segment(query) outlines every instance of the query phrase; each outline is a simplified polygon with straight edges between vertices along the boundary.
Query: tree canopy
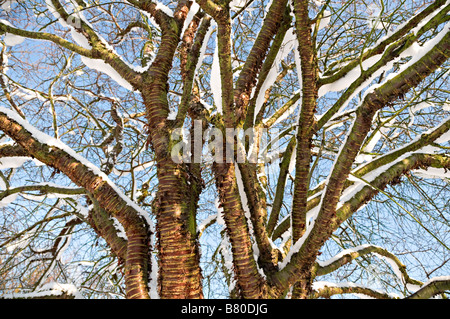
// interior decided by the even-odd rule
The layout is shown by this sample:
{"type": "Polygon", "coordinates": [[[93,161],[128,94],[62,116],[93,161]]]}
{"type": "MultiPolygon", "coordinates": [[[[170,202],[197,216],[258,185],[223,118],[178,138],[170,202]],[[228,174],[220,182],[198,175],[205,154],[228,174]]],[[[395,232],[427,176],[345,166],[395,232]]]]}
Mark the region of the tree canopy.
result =
{"type": "Polygon", "coordinates": [[[329,298],[357,296],[386,299],[447,297],[450,287],[450,119],[449,80],[450,34],[450,1],[388,0],[364,1],[250,0],[113,0],[0,0],[0,298],[329,298]]]}

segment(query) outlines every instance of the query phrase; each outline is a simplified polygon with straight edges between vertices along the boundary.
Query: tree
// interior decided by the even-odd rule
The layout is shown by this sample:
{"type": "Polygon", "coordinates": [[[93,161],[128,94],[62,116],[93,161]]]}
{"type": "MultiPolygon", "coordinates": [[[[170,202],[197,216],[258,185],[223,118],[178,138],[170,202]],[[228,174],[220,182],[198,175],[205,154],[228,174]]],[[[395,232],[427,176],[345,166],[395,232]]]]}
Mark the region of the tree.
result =
{"type": "Polygon", "coordinates": [[[448,74],[450,47],[449,1],[286,1],[223,1],[77,0],[11,1],[2,1],[0,28],[2,36],[0,129],[3,133],[1,149],[1,272],[3,297],[55,297],[201,298],[227,287],[222,296],[241,298],[315,298],[352,294],[383,298],[430,298],[450,290],[449,265],[449,121],[448,74]]]}

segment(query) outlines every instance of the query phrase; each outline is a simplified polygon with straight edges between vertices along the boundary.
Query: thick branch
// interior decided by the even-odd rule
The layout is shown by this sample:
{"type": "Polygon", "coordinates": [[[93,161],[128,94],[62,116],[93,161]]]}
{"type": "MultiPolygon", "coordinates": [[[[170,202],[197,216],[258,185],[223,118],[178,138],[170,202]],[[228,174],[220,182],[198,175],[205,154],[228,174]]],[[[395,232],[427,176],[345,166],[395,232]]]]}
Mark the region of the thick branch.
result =
{"type": "MultiPolygon", "coordinates": [[[[408,34],[412,29],[416,27],[427,17],[445,4],[447,0],[436,0],[430,5],[428,7],[412,18],[405,24],[391,35],[382,41],[375,47],[361,54],[363,55],[357,59],[350,62],[340,69],[334,74],[330,76],[323,78],[319,79],[318,83],[319,87],[326,84],[332,83],[343,77],[347,74],[353,69],[359,67],[360,63],[378,54],[383,53],[388,46],[400,40],[408,34]]],[[[444,15],[449,10],[449,6],[446,6],[443,11],[444,15]]]]}
{"type": "Polygon", "coordinates": [[[367,95],[362,105],[357,111],[357,116],[351,131],[337,159],[322,198],[322,206],[311,230],[298,252],[293,254],[291,261],[277,276],[286,284],[285,278],[295,275],[297,269],[305,265],[312,265],[319,250],[335,229],[331,226],[336,215],[335,210],[352,165],[366,136],[370,129],[374,114],[380,109],[404,94],[411,88],[417,85],[427,76],[437,69],[450,55],[450,35],[448,31],[442,38],[429,52],[386,83],[367,95]]]}
{"type": "Polygon", "coordinates": [[[137,206],[117,190],[107,177],[96,168],[60,142],[36,130],[25,121],[9,110],[2,108],[0,112],[0,128],[26,150],[31,155],[49,166],[57,169],[69,177],[74,183],[90,192],[107,212],[119,220],[126,232],[128,239],[128,245],[125,275],[127,288],[127,297],[132,298],[148,298],[148,288],[147,281],[148,267],[150,262],[148,254],[149,248],[149,226],[137,206]]]}
{"type": "MultiPolygon", "coordinates": [[[[341,109],[359,92],[372,80],[377,76],[381,74],[384,66],[388,65],[400,57],[402,53],[412,46],[423,34],[431,29],[435,28],[440,24],[449,19],[447,14],[450,9],[450,4],[429,21],[416,32],[395,41],[383,41],[382,50],[378,53],[383,55],[365,70],[363,70],[359,60],[349,64],[352,65],[352,69],[361,69],[360,74],[348,87],[340,96],[338,100],[323,114],[317,122],[315,129],[318,131],[341,109]]],[[[347,66],[342,69],[347,71],[347,66]]],[[[378,50],[369,52],[378,52],[378,50]]],[[[392,40],[390,36],[388,40],[392,40]]],[[[396,37],[399,34],[395,33],[396,37]]],[[[398,33],[403,34],[403,32],[398,33]]]]}
{"type": "Polygon", "coordinates": [[[308,1],[299,0],[294,2],[294,7],[296,31],[301,66],[302,90],[302,96],[300,114],[298,125],[296,154],[294,192],[292,215],[292,222],[293,242],[297,241],[303,234],[305,230],[306,218],[307,194],[309,186],[309,176],[311,157],[311,145],[314,132],[313,128],[317,97],[317,59],[311,36],[311,28],[309,16],[308,1]]]}
{"type": "Polygon", "coordinates": [[[257,76],[262,66],[270,46],[272,39],[276,35],[285,15],[285,11],[287,3],[286,0],[272,2],[263,25],[262,26],[249,54],[236,82],[234,95],[237,112],[241,117],[237,122],[243,122],[247,115],[247,109],[251,92],[257,81],[257,76]]]}
{"type": "Polygon", "coordinates": [[[110,65],[126,80],[133,86],[136,88],[140,86],[141,80],[141,75],[133,70],[116,55],[110,51],[99,41],[95,47],[95,49],[88,49],[73,43],[53,34],[44,32],[37,32],[19,29],[7,25],[0,22],[0,33],[5,32],[31,39],[50,41],[75,53],[77,53],[85,57],[93,59],[101,59],[110,65]]]}
{"type": "Polygon", "coordinates": [[[433,278],[424,285],[416,292],[407,298],[408,299],[428,299],[434,296],[447,291],[450,290],[450,277],[446,276],[448,277],[439,277],[433,278]]]}

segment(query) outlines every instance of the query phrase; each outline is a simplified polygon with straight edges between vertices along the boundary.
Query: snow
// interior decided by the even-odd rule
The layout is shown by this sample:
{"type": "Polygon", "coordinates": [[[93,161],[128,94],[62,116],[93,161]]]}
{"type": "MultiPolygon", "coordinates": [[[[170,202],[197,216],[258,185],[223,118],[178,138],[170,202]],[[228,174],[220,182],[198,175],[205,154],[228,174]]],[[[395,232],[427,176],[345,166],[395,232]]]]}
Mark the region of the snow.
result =
{"type": "Polygon", "coordinates": [[[197,2],[193,2],[191,6],[187,16],[184,22],[182,31],[181,32],[181,36],[183,36],[190,23],[191,23],[194,17],[200,9],[200,7],[198,3],[197,2]]]}
{"type": "MultiPolygon", "coordinates": [[[[296,46],[294,50],[295,64],[296,65],[298,81],[300,89],[300,91],[303,87],[302,71],[301,64],[300,54],[298,48],[298,40],[296,46]]],[[[300,115],[300,112],[299,113],[300,115]]],[[[298,121],[297,122],[298,124],[298,121]]],[[[298,128],[297,129],[298,131],[298,128]]]]}
{"type": "Polygon", "coordinates": [[[127,81],[113,68],[102,60],[100,59],[94,59],[88,58],[84,56],[81,56],[81,59],[85,65],[92,69],[96,70],[100,72],[104,73],[110,77],[117,83],[128,90],[133,91],[133,88],[131,84],[127,81]]]}
{"type": "Polygon", "coordinates": [[[421,288],[425,287],[433,283],[440,281],[450,281],[450,276],[438,276],[430,279],[425,283],[423,284],[421,288]]]}
{"type": "MultiPolygon", "coordinates": [[[[430,40],[422,46],[420,46],[417,44],[412,46],[406,50],[401,54],[399,58],[392,61],[378,70],[372,77],[384,71],[390,70],[394,62],[401,58],[412,56],[412,59],[407,63],[401,66],[398,72],[394,72],[385,78],[381,83],[374,85],[368,90],[365,92],[361,100],[364,101],[366,96],[380,86],[381,86],[391,79],[405,70],[409,67],[416,62],[428,52],[443,38],[450,28],[450,24],[447,24],[440,33],[431,40],[430,40]]],[[[341,108],[340,112],[345,108],[347,103],[364,87],[364,83],[361,87],[353,93],[353,94],[341,108]]],[[[423,148],[422,151],[427,152],[432,152],[432,147],[427,148],[423,148]]],[[[370,182],[374,177],[374,175],[363,177],[370,182]]],[[[341,146],[341,148],[338,154],[341,154],[342,147],[345,145],[345,141],[341,146]]],[[[365,62],[370,64],[372,58],[365,62]]],[[[338,83],[343,80],[341,79],[334,83],[338,83]]],[[[350,73],[356,72],[354,68],[350,73]]],[[[339,112],[333,116],[333,118],[337,116],[339,112]]],[[[365,83],[367,83],[372,80],[367,80],[365,83]]],[[[350,128],[348,135],[352,131],[350,128]]],[[[348,75],[342,79],[346,79],[348,75]]],[[[357,70],[358,74],[361,71],[357,70]]],[[[389,167],[385,167],[386,170],[389,167]]]]}
{"type": "Polygon", "coordinates": [[[310,221],[310,225],[306,230],[302,237],[297,240],[293,246],[292,246],[287,254],[284,259],[280,262],[278,264],[280,270],[284,268],[290,262],[293,255],[299,252],[312,230],[315,222],[315,220],[314,215],[310,221]]]}
{"type": "Polygon", "coordinates": [[[48,9],[52,14],[58,21],[63,27],[71,28],[70,27],[70,26],[59,14],[56,10],[51,0],[45,0],[46,4],[48,9]]]}
{"type": "MultiPolygon", "coordinates": [[[[81,21],[93,30],[94,28],[84,16],[83,13],[74,8],[74,13],[69,18],[70,21],[63,20],[51,3],[51,0],[46,0],[47,6],[49,10],[63,27],[70,29],[70,33],[74,41],[80,46],[89,50],[92,48],[87,38],[76,29],[81,26],[81,21]],[[73,20],[78,21],[78,26],[76,22],[72,24],[73,20]]],[[[93,59],[85,56],[81,56],[82,62],[88,67],[94,70],[104,73],[113,79],[117,83],[126,89],[132,91],[134,90],[131,84],[126,80],[110,65],[101,59],[93,59]]],[[[124,63],[130,68],[136,72],[141,73],[145,72],[152,64],[148,63],[147,67],[135,66],[125,61],[105,39],[100,34],[96,34],[96,37],[100,40],[107,50],[112,52],[124,63]]],[[[158,4],[160,9],[165,12],[169,10],[171,13],[171,10],[162,4],[158,4]]]]}
{"type": "Polygon", "coordinates": [[[4,169],[17,168],[23,166],[23,164],[32,159],[29,157],[1,157],[0,160],[0,170],[4,169]]]}
{"type": "MultiPolygon", "coordinates": [[[[447,0],[447,2],[438,8],[433,12],[423,19],[421,21],[416,27],[412,29],[412,32],[417,33],[417,32],[421,27],[427,23],[434,17],[444,8],[450,4],[450,0],[447,0]]],[[[395,30],[387,32],[387,34],[379,39],[372,48],[376,47],[377,46],[384,41],[388,39],[394,34],[398,32],[404,28],[410,21],[414,19],[416,15],[415,15],[408,20],[400,24],[395,30]]]]}
{"type": "Polygon", "coordinates": [[[38,100],[43,102],[47,102],[48,100],[41,95],[38,91],[33,90],[22,87],[17,87],[17,89],[18,90],[14,91],[14,96],[22,99],[28,101],[34,99],[38,99],[38,100]]]}
{"type": "MultiPolygon", "coordinates": [[[[244,211],[248,226],[251,240],[253,241],[252,247],[255,261],[258,261],[259,257],[259,249],[256,242],[253,238],[254,238],[254,232],[253,225],[251,221],[251,214],[250,210],[248,206],[248,200],[245,191],[240,170],[238,165],[236,162],[235,167],[235,173],[236,179],[241,201],[242,207],[244,211]]],[[[263,270],[257,265],[260,274],[263,278],[267,278],[266,277],[263,270]]]]}
{"type": "Polygon", "coordinates": [[[10,253],[16,250],[17,249],[22,249],[26,247],[33,238],[35,235],[37,230],[33,229],[24,234],[19,238],[11,242],[5,246],[6,250],[10,253]]]}
{"type": "Polygon", "coordinates": [[[217,213],[215,214],[213,214],[204,219],[197,227],[197,233],[202,233],[210,223],[217,219],[218,215],[217,213]]]}
{"type": "Polygon", "coordinates": [[[388,257],[381,255],[377,253],[373,253],[374,255],[383,260],[387,262],[390,266],[394,272],[397,277],[402,283],[405,282],[402,272],[401,272],[399,267],[396,262],[392,259],[388,257]]]}
{"type": "Polygon", "coordinates": [[[4,38],[4,42],[6,46],[14,46],[22,43],[22,42],[27,38],[16,35],[10,33],[6,33],[4,38]]]}
{"type": "MultiPolygon", "coordinates": [[[[294,28],[290,28],[286,33],[279,51],[267,76],[261,87],[256,100],[255,107],[254,116],[254,120],[255,120],[264,103],[266,90],[270,88],[275,82],[280,71],[280,67],[281,61],[285,59],[289,54],[293,50],[297,48],[298,44],[294,28]]],[[[251,97],[253,99],[253,93],[251,97]]]]}
{"type": "Polygon", "coordinates": [[[450,170],[449,170],[442,168],[436,168],[430,167],[425,170],[426,169],[418,169],[413,171],[414,174],[421,177],[425,178],[438,179],[450,179],[450,170]]]}
{"type": "Polygon", "coordinates": [[[157,1],[153,1],[157,3],[156,8],[156,10],[160,10],[170,17],[174,17],[174,14],[172,10],[168,7],[162,3],[157,1]]]}
{"type": "MultiPolygon", "coordinates": [[[[18,35],[16,35],[6,32],[3,40],[6,46],[14,46],[22,43],[26,38],[18,35]]],[[[10,22],[6,20],[0,19],[0,23],[15,28],[10,22]]]]}
{"type": "Polygon", "coordinates": [[[12,194],[3,198],[0,202],[0,208],[3,208],[7,206],[16,200],[18,194],[12,194]]]}
{"type": "Polygon", "coordinates": [[[374,157],[374,155],[364,154],[365,153],[369,153],[373,151],[375,147],[382,138],[387,135],[387,134],[392,128],[391,124],[396,121],[396,116],[386,120],[381,118],[382,126],[376,127],[374,134],[371,138],[369,142],[360,152],[360,154],[356,157],[355,162],[357,164],[371,161],[374,157]]]}
{"type": "Polygon", "coordinates": [[[435,142],[438,144],[442,144],[447,142],[450,141],[450,130],[449,130],[437,139],[436,140],[435,142]]]}
{"type": "MultiPolygon", "coordinates": [[[[362,100],[364,100],[365,96],[378,87],[384,84],[398,74],[406,69],[421,58],[435,45],[443,38],[450,28],[450,24],[447,23],[438,35],[421,46],[415,43],[398,57],[380,68],[367,80],[359,86],[349,98],[345,102],[340,109],[332,118],[332,119],[339,115],[346,107],[351,100],[356,96],[369,84],[377,77],[381,75],[383,72],[387,72],[392,69],[393,65],[401,59],[408,57],[412,57],[412,59],[407,63],[401,66],[399,70],[390,74],[385,78],[383,82],[373,86],[364,93],[362,100]]],[[[343,77],[334,82],[322,86],[319,90],[318,95],[321,97],[330,92],[337,92],[345,89],[361,75],[360,65],[358,65],[351,70],[343,77]]],[[[381,58],[382,54],[380,54],[365,60],[362,64],[363,69],[369,68],[381,58]]],[[[441,10],[438,9],[424,20],[429,20],[441,10]]],[[[419,30],[420,25],[413,30],[419,30]]],[[[376,43],[378,44],[383,40],[381,40],[376,43]]]]}
{"type": "Polygon", "coordinates": [[[214,31],[216,25],[215,22],[212,22],[205,35],[204,42],[203,40],[202,46],[200,50],[198,61],[195,70],[195,76],[199,75],[198,74],[198,72],[203,62],[205,55],[206,50],[208,45],[209,40],[213,31],[214,31]]]}
{"type": "Polygon", "coordinates": [[[219,56],[218,52],[219,50],[218,46],[217,37],[216,38],[216,43],[211,70],[210,81],[210,85],[213,96],[214,102],[218,112],[222,114],[223,110],[222,109],[222,94],[221,75],[219,61],[219,56]]]}
{"type": "MultiPolygon", "coordinates": [[[[223,230],[223,238],[220,244],[218,249],[221,253],[223,257],[224,262],[223,266],[227,269],[229,276],[233,276],[234,273],[233,268],[233,259],[232,254],[229,248],[230,244],[229,239],[227,233],[223,230]]],[[[216,221],[219,226],[220,224],[224,230],[226,227],[225,222],[223,216],[224,211],[222,207],[219,207],[220,203],[220,199],[216,197],[215,201],[215,205],[217,212],[217,217],[216,221]]],[[[228,286],[230,294],[232,292],[236,284],[236,279],[232,277],[230,285],[228,286]]]]}
{"type": "Polygon", "coordinates": [[[64,284],[55,282],[51,282],[44,285],[35,291],[28,293],[14,293],[10,294],[0,295],[0,298],[10,299],[25,298],[41,298],[47,296],[59,296],[65,293],[69,295],[73,295],[77,299],[83,299],[77,288],[72,284],[64,284]]]}
{"type": "Polygon", "coordinates": [[[62,198],[60,199],[69,198],[75,198],[75,199],[79,198],[80,195],[71,194],[67,194],[51,193],[43,195],[38,195],[26,194],[22,193],[21,196],[26,199],[30,200],[41,201],[45,199],[46,198],[62,198]]]}
{"type": "Polygon", "coordinates": [[[448,98],[447,100],[443,105],[443,110],[446,111],[450,111],[450,103],[448,98]]]}
{"type": "Polygon", "coordinates": [[[340,259],[346,255],[348,255],[352,253],[358,252],[364,249],[371,247],[373,247],[373,245],[365,244],[364,245],[360,245],[355,247],[349,248],[342,251],[333,257],[325,261],[321,261],[317,260],[317,262],[321,267],[325,267],[328,266],[336,261],[340,259]]]}
{"type": "Polygon", "coordinates": [[[220,202],[219,198],[216,198],[215,201],[215,205],[217,212],[217,223],[220,225],[225,226],[225,222],[223,216],[223,211],[224,213],[223,207],[219,207],[220,203],[220,202]]]}
{"type": "Polygon", "coordinates": [[[82,34],[75,29],[76,28],[71,27],[70,33],[72,38],[77,44],[86,49],[90,49],[92,48],[87,38],[82,34]]]}
{"type": "MultiPolygon", "coordinates": [[[[158,282],[159,266],[158,261],[156,257],[156,254],[151,252],[151,263],[150,280],[148,286],[149,286],[149,290],[150,298],[153,299],[159,299],[160,297],[158,291],[158,282]]],[[[155,247],[153,243],[154,240],[152,238],[152,247],[155,247]]]]}
{"type": "Polygon", "coordinates": [[[16,0],[7,0],[1,5],[1,9],[5,11],[6,12],[10,12],[11,10],[11,4],[16,0]]]}
{"type": "Polygon", "coordinates": [[[318,7],[319,7],[325,4],[327,2],[324,0],[313,0],[314,4],[318,7]]]}
{"type": "MultiPolygon", "coordinates": [[[[426,146],[414,151],[405,153],[397,158],[393,161],[378,168],[359,178],[352,174],[373,162],[372,161],[381,159],[388,156],[398,151],[398,149],[395,149],[373,159],[369,162],[355,168],[349,176],[348,179],[354,181],[355,183],[345,189],[342,193],[336,209],[339,209],[365,186],[367,185],[371,187],[369,183],[373,181],[384,172],[401,161],[416,153],[433,154],[439,153],[441,151],[438,147],[430,146],[426,146]]],[[[428,175],[434,175],[434,178],[445,178],[449,175],[443,169],[435,170],[429,170],[428,175]]],[[[434,141],[436,143],[443,143],[450,140],[450,131],[448,131],[434,141]]],[[[447,118],[434,128],[422,134],[429,134],[438,129],[450,120],[450,118],[447,118]]],[[[323,198],[325,191],[323,190],[310,197],[308,201],[318,196],[322,197],[319,206],[322,205],[323,198]]],[[[419,135],[411,141],[402,147],[406,148],[420,140],[423,135],[419,135]]],[[[328,178],[322,181],[317,187],[324,184],[328,185],[329,175],[328,178]]],[[[419,174],[421,173],[425,174],[427,171],[421,172],[419,169],[419,174]]],[[[311,216],[312,220],[315,217],[311,216]]],[[[295,151],[293,155],[295,155],[295,151]]]]}
{"type": "Polygon", "coordinates": [[[221,242],[219,247],[219,251],[221,252],[223,259],[223,264],[226,269],[227,269],[228,275],[230,275],[231,276],[230,283],[228,286],[229,293],[232,293],[236,285],[236,278],[232,275],[234,275],[234,270],[233,259],[232,254],[229,247],[230,245],[229,240],[227,234],[224,233],[223,238],[221,242]]]}
{"type": "MultiPolygon", "coordinates": [[[[335,283],[323,281],[315,281],[317,282],[313,282],[312,287],[314,291],[318,291],[327,287],[334,288],[332,287],[341,288],[357,288],[368,289],[372,291],[380,293],[385,293],[375,289],[350,282],[336,283],[335,283]]],[[[361,298],[370,298],[370,297],[363,295],[365,294],[358,293],[353,295],[357,295],[361,298]]],[[[398,295],[390,293],[387,294],[394,298],[398,298],[398,295]]]]}
{"type": "MultiPolygon", "coordinates": [[[[370,172],[359,178],[351,174],[350,175],[349,179],[355,181],[354,184],[343,191],[336,209],[340,208],[357,193],[362,190],[363,187],[367,185],[371,187],[370,183],[393,166],[398,163],[409,157],[415,153],[435,154],[438,148],[430,146],[425,146],[416,151],[406,153],[400,156],[393,161],[378,168],[370,172]]],[[[443,171],[439,171],[434,174],[439,174],[439,178],[446,177],[443,175],[443,171]]],[[[387,156],[391,153],[398,150],[397,149],[383,155],[382,157],[387,156]]],[[[419,137],[414,140],[416,140],[421,137],[419,137]]],[[[412,142],[406,145],[414,143],[412,142]]]]}
{"type": "Polygon", "coordinates": [[[128,240],[126,233],[122,225],[116,218],[112,217],[110,218],[113,220],[113,224],[116,230],[117,236],[126,240],[128,240]]]}
{"type": "Polygon", "coordinates": [[[363,94],[362,100],[364,100],[367,95],[373,92],[377,88],[383,85],[392,79],[406,70],[428,53],[434,46],[438,44],[450,30],[450,23],[447,23],[439,33],[432,39],[428,41],[421,46],[419,44],[415,43],[407,49],[396,59],[392,61],[378,70],[377,74],[380,70],[387,71],[392,68],[393,62],[397,61],[402,58],[411,57],[411,59],[406,63],[400,66],[399,71],[390,73],[381,83],[371,86],[372,87],[363,94]]]}
{"type": "Polygon", "coordinates": [[[331,20],[331,12],[327,10],[325,10],[323,14],[323,16],[321,20],[320,21],[319,25],[318,30],[320,30],[328,26],[331,20]]]}
{"type": "Polygon", "coordinates": [[[151,228],[153,228],[153,224],[147,212],[140,207],[123,193],[100,169],[88,160],[65,144],[60,140],[54,138],[38,130],[27,121],[23,119],[16,113],[3,107],[0,107],[0,112],[4,114],[9,118],[15,121],[31,134],[33,138],[46,145],[57,148],[62,150],[79,162],[87,168],[92,171],[92,173],[99,177],[108,184],[127,205],[131,207],[148,222],[151,228]]]}
{"type": "MultiPolygon", "coordinates": [[[[345,76],[331,83],[324,85],[320,87],[318,92],[318,96],[321,97],[330,92],[338,92],[348,88],[350,84],[354,82],[360,77],[361,73],[361,66],[358,65],[347,73],[345,76]]],[[[377,71],[374,75],[364,82],[349,99],[350,100],[360,92],[367,84],[371,83],[373,79],[380,75],[384,71],[391,68],[394,63],[393,61],[386,66],[377,71]]],[[[379,61],[383,54],[378,54],[362,62],[362,68],[366,70],[379,61]]]]}
{"type": "Polygon", "coordinates": [[[272,67],[267,76],[263,84],[262,85],[255,103],[254,120],[255,123],[256,118],[262,107],[264,103],[266,90],[270,88],[275,82],[278,75],[278,72],[276,67],[272,67]]]}
{"type": "MultiPolygon", "coordinates": [[[[232,0],[230,3],[230,9],[236,11],[237,11],[243,7],[244,7],[248,0],[232,0]]],[[[269,7],[268,5],[267,7],[269,7]]]]}

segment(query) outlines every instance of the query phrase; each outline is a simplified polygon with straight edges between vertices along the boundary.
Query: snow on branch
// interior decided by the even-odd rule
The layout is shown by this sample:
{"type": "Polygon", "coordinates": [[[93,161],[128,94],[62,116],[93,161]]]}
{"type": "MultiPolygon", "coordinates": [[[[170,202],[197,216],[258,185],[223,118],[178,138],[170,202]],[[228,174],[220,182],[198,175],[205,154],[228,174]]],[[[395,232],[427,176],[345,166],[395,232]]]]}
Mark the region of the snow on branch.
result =
{"type": "Polygon", "coordinates": [[[370,129],[373,118],[376,112],[401,96],[418,84],[428,75],[437,69],[440,65],[446,61],[450,51],[448,44],[450,40],[449,28],[450,24],[449,22],[438,35],[423,46],[418,48],[409,62],[400,67],[399,71],[391,74],[381,83],[366,91],[362,99],[363,102],[357,111],[357,115],[353,123],[346,136],[345,141],[341,146],[328,178],[330,182],[326,184],[322,199],[321,210],[321,216],[325,216],[332,213],[341,197],[340,194],[344,188],[345,182],[351,170],[351,166],[359,152],[361,146],[370,129]]]}
{"type": "Polygon", "coordinates": [[[320,281],[312,283],[312,287],[314,291],[313,298],[319,298],[321,297],[328,298],[331,296],[339,294],[355,294],[363,298],[386,299],[394,299],[398,298],[398,296],[391,294],[386,293],[367,287],[349,282],[345,283],[335,283],[320,281]]]}
{"type": "MultiPolygon", "coordinates": [[[[127,207],[143,218],[151,225],[152,224],[147,212],[145,211],[129,198],[95,165],[61,141],[50,136],[38,130],[27,121],[23,119],[16,113],[6,108],[0,107],[0,128],[31,154],[47,165],[54,166],[63,172],[77,184],[94,194],[98,193],[97,188],[105,186],[114,194],[124,207],[127,207]],[[59,161],[65,158],[71,163],[65,163],[63,167],[57,167],[59,161]],[[59,158],[57,154],[61,154],[59,158]]],[[[117,210],[114,214],[121,213],[117,210]]]]}
{"type": "MultiPolygon", "coordinates": [[[[258,246],[257,242],[255,238],[255,233],[252,221],[250,209],[248,203],[247,195],[245,192],[244,185],[239,167],[236,163],[235,168],[235,173],[240,199],[247,223],[251,241],[252,239],[252,247],[255,261],[259,261],[260,250],[258,246]]],[[[258,264],[257,265],[258,271],[262,277],[266,277],[264,273],[263,269],[260,268],[258,264]]]]}
{"type": "MultiPolygon", "coordinates": [[[[354,61],[350,64],[351,68],[344,67],[337,77],[333,76],[327,81],[321,80],[319,84],[319,96],[323,96],[329,92],[335,92],[345,90],[341,95],[334,105],[323,114],[318,121],[316,129],[323,127],[328,121],[340,116],[349,104],[351,100],[369,86],[361,100],[363,101],[365,97],[376,89],[384,85],[420,60],[431,51],[444,38],[450,26],[448,22],[439,33],[433,38],[425,43],[421,46],[416,42],[422,34],[441,23],[442,18],[439,14],[447,12],[448,8],[440,10],[436,10],[429,18],[432,23],[417,26],[419,29],[407,36],[402,32],[401,33],[404,37],[391,42],[384,43],[381,48],[372,50],[366,59],[354,61]],[[370,86],[374,79],[392,70],[393,66],[402,59],[412,57],[408,62],[403,65],[395,72],[390,73],[387,77],[383,78],[383,82],[370,86]]],[[[411,25],[405,33],[411,32],[411,25]]]]}
{"type": "Polygon", "coordinates": [[[450,276],[441,276],[432,278],[427,282],[423,285],[422,285],[420,289],[406,299],[428,299],[445,292],[450,290],[450,276]]]}
{"type": "MultiPolygon", "coordinates": [[[[341,214],[341,219],[346,219],[347,214],[354,213],[354,211],[344,213],[350,206],[354,209],[359,209],[363,206],[356,205],[358,194],[366,187],[375,191],[367,182],[375,182],[376,184],[377,179],[381,180],[380,176],[391,168],[405,160],[418,154],[419,156],[428,155],[434,156],[442,152],[438,144],[444,143],[450,140],[450,118],[447,118],[434,128],[417,136],[410,142],[401,147],[374,158],[370,161],[360,165],[351,171],[339,200],[338,214],[341,214]]],[[[307,214],[310,218],[318,213],[317,208],[321,201],[326,184],[328,180],[324,180],[311,191],[311,195],[308,199],[307,214]]],[[[277,238],[286,231],[289,226],[289,218],[279,222],[274,232],[274,239],[277,238]]],[[[424,171],[430,174],[438,174],[441,178],[446,176],[442,169],[436,170],[424,171]]],[[[418,170],[419,174],[424,170],[418,170]]]]}
{"type": "Polygon", "coordinates": [[[0,192],[0,208],[10,203],[12,198],[16,198],[17,194],[21,194],[24,198],[28,199],[37,200],[41,200],[45,198],[76,198],[80,195],[87,193],[83,188],[71,187],[64,187],[51,183],[39,183],[41,184],[28,185],[9,188],[5,190],[0,192]],[[28,192],[38,191],[38,195],[28,193],[28,192]]]}
{"type": "Polygon", "coordinates": [[[440,13],[449,11],[448,6],[450,1],[446,0],[437,0],[428,7],[402,24],[394,31],[388,32],[385,36],[378,40],[376,44],[372,48],[368,48],[365,52],[361,53],[361,57],[351,61],[344,65],[341,65],[340,69],[332,75],[320,79],[320,85],[323,86],[319,92],[319,97],[330,91],[339,91],[347,87],[346,83],[353,83],[361,74],[361,69],[367,69],[376,63],[387,51],[392,44],[398,45],[397,41],[409,33],[413,34],[417,34],[419,30],[440,13]]]}
{"type": "Polygon", "coordinates": [[[46,284],[32,292],[18,292],[7,294],[0,295],[0,299],[83,299],[77,288],[72,284],[65,284],[52,282],[47,284],[46,284]]]}
{"type": "Polygon", "coordinates": [[[46,4],[48,9],[61,25],[66,28],[70,29],[70,33],[73,39],[83,51],[79,50],[73,50],[74,45],[68,46],[63,46],[81,55],[81,58],[85,65],[90,68],[106,74],[120,85],[127,89],[132,91],[138,84],[140,80],[140,73],[146,71],[142,68],[136,67],[126,62],[102,36],[95,31],[93,27],[85,17],[82,12],[72,5],[74,11],[70,15],[58,0],[46,0],[46,4]]]}
{"type": "Polygon", "coordinates": [[[350,263],[357,258],[368,254],[372,254],[387,262],[401,282],[407,285],[418,285],[422,284],[418,280],[411,279],[406,271],[406,268],[396,256],[385,249],[374,245],[367,244],[343,250],[333,257],[325,261],[317,261],[316,267],[317,269],[317,276],[322,276],[328,274],[349,263],[350,263]]]}

